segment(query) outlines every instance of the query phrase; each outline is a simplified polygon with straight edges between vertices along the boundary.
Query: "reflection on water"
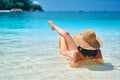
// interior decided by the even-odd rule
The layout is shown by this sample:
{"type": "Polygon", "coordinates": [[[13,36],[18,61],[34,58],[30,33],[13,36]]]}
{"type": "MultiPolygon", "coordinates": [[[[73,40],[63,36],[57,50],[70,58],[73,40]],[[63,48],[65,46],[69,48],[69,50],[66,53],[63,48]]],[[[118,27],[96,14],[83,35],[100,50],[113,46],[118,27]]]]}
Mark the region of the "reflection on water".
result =
{"type": "Polygon", "coordinates": [[[113,79],[119,80],[120,66],[119,67],[120,56],[118,56],[120,51],[119,46],[120,48],[120,41],[119,43],[120,37],[119,38],[120,32],[120,20],[119,13],[66,13],[57,13],[47,12],[43,13],[35,12],[36,13],[30,12],[21,12],[19,13],[14,12],[10,13],[0,13],[0,80],[38,80],[42,79],[49,80],[56,80],[60,79],[65,80],[69,79],[74,80],[74,79],[81,80],[79,79],[86,80],[99,80],[100,78],[103,80],[109,79],[110,80],[115,80],[113,79]],[[84,68],[80,68],[74,69],[69,67],[69,61],[59,55],[59,43],[58,45],[59,39],[59,35],[55,32],[51,31],[51,29],[48,23],[46,21],[50,19],[52,19],[59,26],[69,31],[71,35],[82,32],[87,29],[89,28],[95,30],[95,31],[99,37],[103,40],[104,46],[102,49],[103,57],[105,61],[104,65],[89,66],[84,68]],[[104,75],[115,75],[113,76],[106,76],[104,75]]]}

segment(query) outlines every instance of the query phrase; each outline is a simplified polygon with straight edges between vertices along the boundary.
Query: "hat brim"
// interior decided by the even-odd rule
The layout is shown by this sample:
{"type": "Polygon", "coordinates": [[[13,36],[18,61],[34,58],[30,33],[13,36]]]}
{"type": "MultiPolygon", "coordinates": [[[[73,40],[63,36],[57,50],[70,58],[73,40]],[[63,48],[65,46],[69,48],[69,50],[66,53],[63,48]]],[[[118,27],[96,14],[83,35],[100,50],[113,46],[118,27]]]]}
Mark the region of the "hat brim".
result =
{"type": "Polygon", "coordinates": [[[83,48],[83,49],[92,50],[96,50],[102,47],[103,45],[102,40],[98,37],[96,37],[96,42],[92,45],[91,45],[83,40],[82,35],[83,34],[76,34],[74,37],[74,39],[77,45],[83,48]]]}

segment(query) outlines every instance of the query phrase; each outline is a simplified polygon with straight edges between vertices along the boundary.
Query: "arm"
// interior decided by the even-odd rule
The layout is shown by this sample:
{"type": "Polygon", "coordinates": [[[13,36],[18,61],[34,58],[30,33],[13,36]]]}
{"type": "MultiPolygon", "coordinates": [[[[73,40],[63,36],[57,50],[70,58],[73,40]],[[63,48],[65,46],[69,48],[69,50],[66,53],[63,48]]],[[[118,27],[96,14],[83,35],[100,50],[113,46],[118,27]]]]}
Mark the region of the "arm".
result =
{"type": "Polygon", "coordinates": [[[101,50],[99,48],[97,56],[94,58],[96,59],[98,63],[103,64],[104,64],[103,58],[102,55],[101,50]]]}
{"type": "Polygon", "coordinates": [[[76,54],[75,52],[71,60],[70,61],[70,66],[74,68],[79,67],[81,67],[79,66],[86,64],[84,63],[86,60],[87,59],[83,56],[82,55],[79,51],[76,51],[76,54]]]}
{"type": "Polygon", "coordinates": [[[72,58],[70,61],[70,65],[72,68],[76,68],[79,67],[79,63],[78,62],[74,62],[72,58]]]}

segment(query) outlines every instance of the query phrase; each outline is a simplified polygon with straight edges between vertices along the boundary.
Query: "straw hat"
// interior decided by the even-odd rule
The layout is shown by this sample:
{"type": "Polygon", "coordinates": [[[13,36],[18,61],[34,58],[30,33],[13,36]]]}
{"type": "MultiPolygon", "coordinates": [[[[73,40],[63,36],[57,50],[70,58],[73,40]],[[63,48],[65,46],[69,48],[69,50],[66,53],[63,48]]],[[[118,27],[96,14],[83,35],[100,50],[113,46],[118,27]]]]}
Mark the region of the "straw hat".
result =
{"type": "Polygon", "coordinates": [[[96,35],[94,31],[92,30],[87,30],[82,34],[76,34],[74,37],[74,41],[75,39],[76,44],[84,49],[91,50],[96,50],[102,47],[103,44],[101,40],[99,39],[101,38],[96,37],[96,35]]]}

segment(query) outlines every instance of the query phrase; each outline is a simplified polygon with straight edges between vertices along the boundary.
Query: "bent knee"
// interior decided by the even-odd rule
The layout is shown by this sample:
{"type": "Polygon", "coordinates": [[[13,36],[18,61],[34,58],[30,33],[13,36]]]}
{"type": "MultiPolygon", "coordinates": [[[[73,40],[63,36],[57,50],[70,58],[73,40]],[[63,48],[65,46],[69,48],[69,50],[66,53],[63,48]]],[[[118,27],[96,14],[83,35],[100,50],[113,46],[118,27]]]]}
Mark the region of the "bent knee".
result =
{"type": "Polygon", "coordinates": [[[61,40],[65,40],[65,38],[61,36],[60,39],[61,40]]]}
{"type": "Polygon", "coordinates": [[[63,33],[63,36],[69,35],[69,31],[68,33],[67,31],[63,33]]]}

